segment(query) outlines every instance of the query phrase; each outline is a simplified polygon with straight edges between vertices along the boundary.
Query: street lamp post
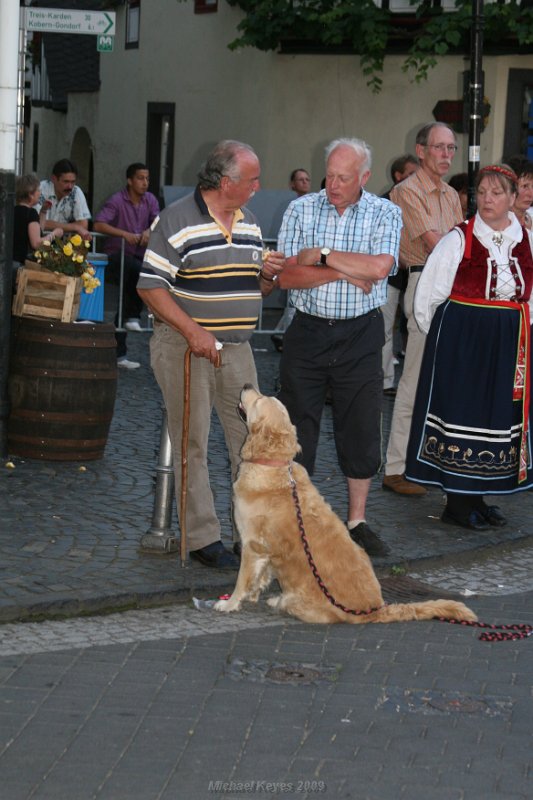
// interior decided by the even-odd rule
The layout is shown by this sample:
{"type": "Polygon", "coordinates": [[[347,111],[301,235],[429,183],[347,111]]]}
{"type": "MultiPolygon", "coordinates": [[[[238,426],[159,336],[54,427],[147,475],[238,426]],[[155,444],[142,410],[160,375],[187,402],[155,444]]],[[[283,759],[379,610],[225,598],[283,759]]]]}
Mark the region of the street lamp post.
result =
{"type": "Polygon", "coordinates": [[[484,25],[483,8],[483,0],[472,0],[471,58],[470,63],[469,98],[469,137],[468,160],[468,217],[473,216],[476,209],[474,184],[479,167],[480,157],[480,137],[482,125],[483,87],[482,57],[483,47],[483,29],[484,25]]]}

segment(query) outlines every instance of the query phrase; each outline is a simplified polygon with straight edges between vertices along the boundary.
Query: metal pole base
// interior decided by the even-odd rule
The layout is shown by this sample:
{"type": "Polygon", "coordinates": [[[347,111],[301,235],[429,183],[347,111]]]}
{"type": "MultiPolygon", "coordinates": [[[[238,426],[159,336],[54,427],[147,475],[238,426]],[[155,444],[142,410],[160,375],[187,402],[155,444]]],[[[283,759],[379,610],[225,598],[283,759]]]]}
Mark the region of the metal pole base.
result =
{"type": "Polygon", "coordinates": [[[175,536],[153,532],[150,530],[142,536],[140,544],[141,549],[154,552],[163,553],[171,553],[179,551],[179,541],[175,536]]]}
{"type": "Polygon", "coordinates": [[[172,534],[171,523],[174,489],[173,485],[174,477],[172,448],[168,431],[166,412],[163,408],[163,413],[161,429],[159,457],[156,473],[152,525],[142,537],[140,544],[141,549],[162,554],[173,553],[180,549],[179,540],[172,534]]]}

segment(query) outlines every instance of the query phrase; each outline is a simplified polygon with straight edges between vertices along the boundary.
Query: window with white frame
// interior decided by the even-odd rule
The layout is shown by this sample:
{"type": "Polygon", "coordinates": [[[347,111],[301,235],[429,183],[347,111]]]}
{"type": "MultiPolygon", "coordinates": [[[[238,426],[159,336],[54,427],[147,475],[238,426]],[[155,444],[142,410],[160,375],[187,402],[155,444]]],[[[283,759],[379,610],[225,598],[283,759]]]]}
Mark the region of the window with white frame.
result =
{"type": "Polygon", "coordinates": [[[125,48],[138,48],[140,35],[140,0],[127,0],[126,13],[126,33],[125,48]]]}

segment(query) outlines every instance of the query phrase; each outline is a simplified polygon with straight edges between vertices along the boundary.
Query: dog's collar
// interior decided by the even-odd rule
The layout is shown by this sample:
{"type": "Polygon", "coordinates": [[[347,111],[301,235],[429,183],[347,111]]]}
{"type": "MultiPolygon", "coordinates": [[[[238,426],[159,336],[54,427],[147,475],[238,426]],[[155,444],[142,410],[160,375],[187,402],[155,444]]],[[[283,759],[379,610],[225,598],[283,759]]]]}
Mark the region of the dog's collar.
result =
{"type": "Polygon", "coordinates": [[[254,459],[243,459],[244,463],[249,463],[272,467],[286,467],[290,468],[292,462],[272,459],[267,459],[258,458],[254,459]]]}

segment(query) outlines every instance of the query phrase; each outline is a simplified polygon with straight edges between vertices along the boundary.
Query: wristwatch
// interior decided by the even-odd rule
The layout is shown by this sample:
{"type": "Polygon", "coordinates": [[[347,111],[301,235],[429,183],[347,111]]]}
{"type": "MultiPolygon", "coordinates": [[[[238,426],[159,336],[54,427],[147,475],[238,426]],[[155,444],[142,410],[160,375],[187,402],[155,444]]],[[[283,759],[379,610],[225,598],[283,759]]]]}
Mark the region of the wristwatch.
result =
{"type": "Polygon", "coordinates": [[[331,252],[330,248],[325,247],[321,249],[320,262],[322,265],[326,265],[327,259],[331,252]]]}

